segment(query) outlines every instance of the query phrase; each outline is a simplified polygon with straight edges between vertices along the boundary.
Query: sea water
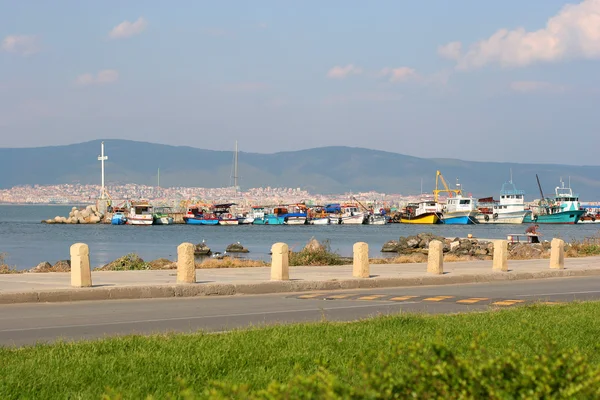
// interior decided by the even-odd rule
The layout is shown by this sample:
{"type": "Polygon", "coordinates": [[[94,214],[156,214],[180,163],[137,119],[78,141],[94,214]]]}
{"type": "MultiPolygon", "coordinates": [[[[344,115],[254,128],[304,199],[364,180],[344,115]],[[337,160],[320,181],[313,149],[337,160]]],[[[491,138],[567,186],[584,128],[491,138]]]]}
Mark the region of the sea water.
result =
{"type": "MultiPolygon", "coordinates": [[[[213,252],[223,252],[229,244],[239,242],[249,249],[250,253],[244,256],[249,258],[268,260],[272,243],[285,242],[293,249],[299,250],[313,237],[320,241],[328,241],[332,250],[343,256],[352,256],[352,247],[355,242],[362,241],[368,243],[371,257],[384,257],[386,253],[380,253],[381,246],[387,241],[428,231],[446,237],[465,237],[470,233],[476,238],[505,239],[508,234],[523,233],[528,225],[414,225],[410,224],[297,226],[275,225],[203,226],[194,225],[136,226],[123,225],[117,226],[103,224],[87,225],[76,225],[42,224],[40,220],[68,215],[72,206],[24,206],[0,205],[0,253],[4,253],[7,264],[23,269],[29,269],[44,261],[52,263],[69,258],[69,248],[73,243],[82,242],[90,245],[90,258],[92,267],[102,266],[128,253],[136,253],[146,261],[162,258],[176,260],[176,247],[183,242],[201,243],[204,239],[213,252]]],[[[554,236],[567,240],[579,240],[599,234],[600,225],[590,224],[572,225],[540,225],[542,239],[551,240],[554,236]]]]}

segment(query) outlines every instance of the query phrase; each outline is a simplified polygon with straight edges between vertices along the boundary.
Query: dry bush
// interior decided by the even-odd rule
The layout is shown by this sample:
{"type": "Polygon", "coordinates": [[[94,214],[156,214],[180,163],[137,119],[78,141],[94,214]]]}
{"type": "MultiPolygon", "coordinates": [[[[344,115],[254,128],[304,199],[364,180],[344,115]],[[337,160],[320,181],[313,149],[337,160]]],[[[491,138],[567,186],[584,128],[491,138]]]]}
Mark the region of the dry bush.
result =
{"type": "Polygon", "coordinates": [[[226,257],[222,259],[209,259],[204,261],[200,263],[196,263],[196,269],[206,269],[229,268],[239,268],[262,267],[271,265],[264,261],[258,260],[243,259],[228,257],[226,257]]]}

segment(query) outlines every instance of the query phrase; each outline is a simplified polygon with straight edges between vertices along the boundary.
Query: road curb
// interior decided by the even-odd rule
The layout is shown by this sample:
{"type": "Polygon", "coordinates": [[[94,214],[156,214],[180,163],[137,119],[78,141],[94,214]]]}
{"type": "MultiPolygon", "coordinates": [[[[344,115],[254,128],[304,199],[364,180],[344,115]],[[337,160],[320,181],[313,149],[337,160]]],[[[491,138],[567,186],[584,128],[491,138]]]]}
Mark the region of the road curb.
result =
{"type": "Polygon", "coordinates": [[[112,300],[214,296],[247,295],[320,291],[397,287],[431,286],[457,284],[553,278],[561,277],[600,276],[600,269],[571,270],[565,269],[530,273],[520,272],[498,272],[487,274],[459,275],[454,276],[450,273],[439,276],[428,276],[413,278],[383,278],[349,279],[321,281],[304,281],[300,280],[280,281],[268,281],[248,284],[206,283],[200,282],[193,284],[137,286],[79,288],[54,290],[0,293],[0,304],[37,303],[65,302],[99,300],[112,300]]]}

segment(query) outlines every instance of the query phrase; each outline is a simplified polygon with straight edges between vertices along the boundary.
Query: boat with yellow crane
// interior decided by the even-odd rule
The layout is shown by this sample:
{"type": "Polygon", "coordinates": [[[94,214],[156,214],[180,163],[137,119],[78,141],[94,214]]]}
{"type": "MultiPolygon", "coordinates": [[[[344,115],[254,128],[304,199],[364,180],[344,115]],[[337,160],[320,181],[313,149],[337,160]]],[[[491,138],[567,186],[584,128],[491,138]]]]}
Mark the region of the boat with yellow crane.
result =
{"type": "Polygon", "coordinates": [[[452,224],[461,225],[478,223],[476,216],[480,210],[477,209],[476,200],[472,197],[467,197],[463,196],[462,187],[457,183],[457,189],[450,189],[439,169],[436,173],[436,189],[433,191],[434,195],[434,201],[438,203],[440,193],[448,193],[445,204],[442,205],[442,212],[440,222],[444,224],[452,224]],[[439,182],[443,185],[444,189],[439,189],[439,182]]]}

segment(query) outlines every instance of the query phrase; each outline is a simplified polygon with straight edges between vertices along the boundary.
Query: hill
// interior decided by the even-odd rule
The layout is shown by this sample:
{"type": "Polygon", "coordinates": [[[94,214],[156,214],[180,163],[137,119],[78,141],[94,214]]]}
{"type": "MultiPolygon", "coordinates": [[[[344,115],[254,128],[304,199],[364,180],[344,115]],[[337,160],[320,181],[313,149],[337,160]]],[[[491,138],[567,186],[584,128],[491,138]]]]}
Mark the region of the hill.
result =
{"type": "MultiPolygon", "coordinates": [[[[435,185],[435,172],[439,169],[451,186],[458,176],[465,191],[478,197],[491,196],[497,197],[501,184],[508,179],[510,168],[513,173],[513,179],[519,188],[526,191],[528,200],[539,197],[535,174],[539,175],[546,195],[551,195],[561,176],[565,181],[570,177],[572,188],[581,195],[583,202],[600,198],[600,166],[580,166],[483,162],[474,162],[452,159],[426,159],[388,152],[348,147],[325,147],[305,150],[264,154],[239,152],[240,185],[244,188],[259,187],[300,187],[314,193],[341,193],[373,190],[386,193],[420,194],[422,180],[424,192],[431,192],[435,185]]],[[[162,186],[226,187],[230,185],[233,152],[205,150],[197,148],[172,146],[123,140],[106,140],[105,145],[109,159],[106,163],[107,183],[131,183],[155,185],[159,166],[162,186]]],[[[0,148],[0,188],[29,184],[99,183],[100,167],[96,158],[100,150],[100,140],[71,145],[33,148],[0,148]]]]}

